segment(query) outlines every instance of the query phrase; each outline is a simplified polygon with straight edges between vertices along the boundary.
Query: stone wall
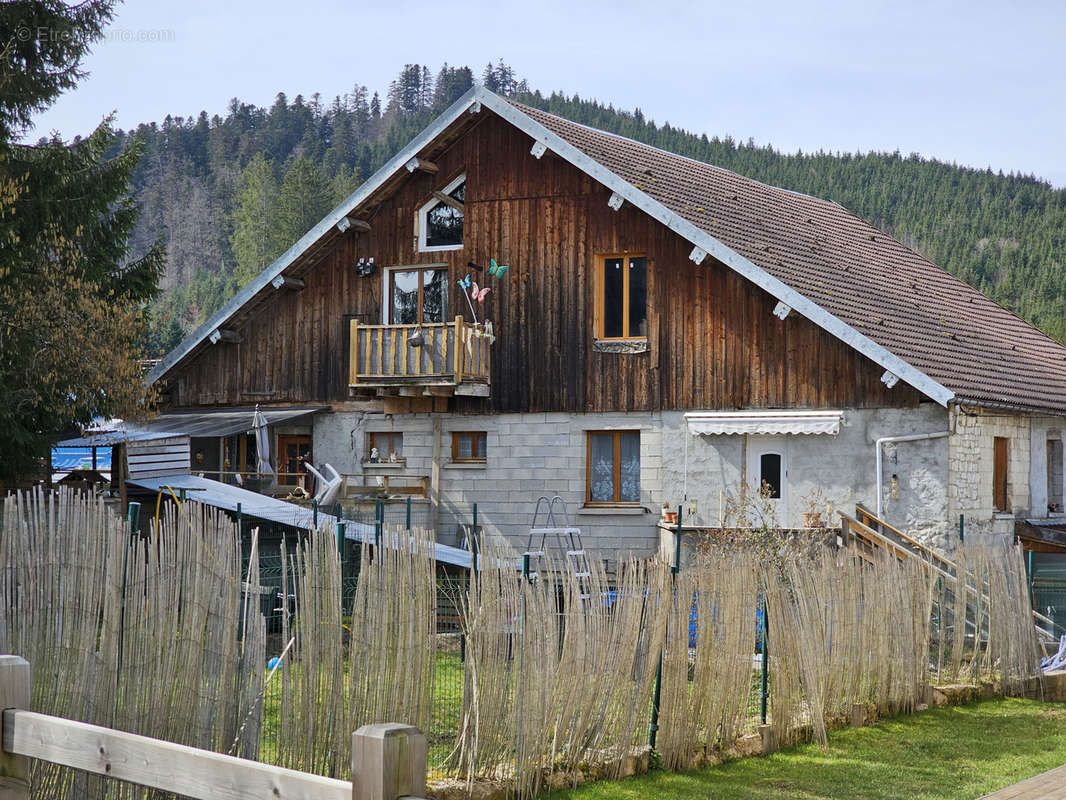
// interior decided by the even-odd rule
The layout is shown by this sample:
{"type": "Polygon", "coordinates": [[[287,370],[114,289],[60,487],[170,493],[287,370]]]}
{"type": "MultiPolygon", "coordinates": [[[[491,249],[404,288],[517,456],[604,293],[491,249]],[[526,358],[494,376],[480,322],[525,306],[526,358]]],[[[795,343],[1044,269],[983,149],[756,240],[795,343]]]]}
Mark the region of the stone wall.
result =
{"type": "MultiPolygon", "coordinates": [[[[463,522],[469,524],[472,504],[478,503],[479,523],[488,534],[504,536],[513,544],[524,549],[537,497],[558,494],[566,501],[573,523],[581,528],[586,548],[605,558],[652,554],[658,547],[657,525],[664,502],[684,508],[684,523],[700,526],[718,526],[724,497],[737,492],[746,473],[747,436],[697,436],[689,434],[682,412],[578,414],[554,413],[479,415],[432,414],[386,415],[379,413],[341,412],[315,415],[314,461],[329,462],[341,473],[433,475],[434,441],[439,441],[440,507],[434,512],[425,501],[418,504],[417,519],[434,520],[440,541],[457,544],[463,522]],[[583,508],[586,489],[586,432],[590,430],[640,430],[641,504],[630,509],[583,508]],[[365,464],[369,432],[403,432],[403,464],[365,464]],[[485,431],[488,456],[484,464],[451,463],[452,431],[485,431]]],[[[882,437],[947,430],[947,412],[931,403],[915,409],[847,410],[838,435],[792,435],[771,437],[785,457],[785,503],[778,523],[791,527],[801,527],[807,498],[819,488],[832,508],[853,513],[856,502],[876,508],[875,442],[882,437]]],[[[945,536],[950,526],[946,513],[948,443],[942,439],[901,444],[887,454],[883,465],[886,520],[930,540],[945,536]],[[891,475],[897,475],[896,492],[892,491],[891,475]]],[[[827,522],[840,524],[835,513],[827,522]]]]}
{"type": "Polygon", "coordinates": [[[950,477],[948,491],[948,512],[956,531],[961,514],[966,536],[1002,538],[1013,535],[1015,517],[1046,516],[1047,496],[1046,440],[1048,433],[1048,420],[1023,414],[996,411],[977,407],[955,406],[951,412],[954,435],[950,439],[950,477]],[[1007,491],[1009,509],[995,509],[993,503],[994,440],[997,436],[1008,438],[1007,491]]]}

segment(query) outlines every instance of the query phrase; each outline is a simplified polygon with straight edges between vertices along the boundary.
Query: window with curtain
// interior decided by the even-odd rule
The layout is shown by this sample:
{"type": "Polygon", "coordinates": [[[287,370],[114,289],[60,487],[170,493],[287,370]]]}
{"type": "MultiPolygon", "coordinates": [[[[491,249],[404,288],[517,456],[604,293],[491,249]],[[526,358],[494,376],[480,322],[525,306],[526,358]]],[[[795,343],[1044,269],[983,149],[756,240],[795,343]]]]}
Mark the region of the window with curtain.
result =
{"type": "Polygon", "coordinates": [[[640,503],[640,431],[588,431],[587,447],[586,502],[590,504],[613,504],[640,503]]]}

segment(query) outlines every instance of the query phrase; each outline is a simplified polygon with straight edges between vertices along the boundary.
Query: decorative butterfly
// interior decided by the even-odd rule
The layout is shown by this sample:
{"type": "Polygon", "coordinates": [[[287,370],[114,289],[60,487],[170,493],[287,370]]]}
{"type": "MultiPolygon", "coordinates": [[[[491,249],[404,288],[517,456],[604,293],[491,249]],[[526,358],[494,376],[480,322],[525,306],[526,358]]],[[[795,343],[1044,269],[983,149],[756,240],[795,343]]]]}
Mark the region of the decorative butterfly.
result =
{"type": "Polygon", "coordinates": [[[486,286],[480,289],[476,281],[472,283],[471,296],[480,303],[483,303],[486,296],[491,291],[491,287],[486,286]]]}
{"type": "Polygon", "coordinates": [[[465,277],[465,278],[458,280],[457,283],[464,291],[468,291],[471,286],[471,276],[468,272],[465,277]]]}
{"type": "Polygon", "coordinates": [[[489,274],[497,278],[502,278],[505,272],[509,269],[508,265],[499,265],[494,258],[490,258],[489,274]]]}

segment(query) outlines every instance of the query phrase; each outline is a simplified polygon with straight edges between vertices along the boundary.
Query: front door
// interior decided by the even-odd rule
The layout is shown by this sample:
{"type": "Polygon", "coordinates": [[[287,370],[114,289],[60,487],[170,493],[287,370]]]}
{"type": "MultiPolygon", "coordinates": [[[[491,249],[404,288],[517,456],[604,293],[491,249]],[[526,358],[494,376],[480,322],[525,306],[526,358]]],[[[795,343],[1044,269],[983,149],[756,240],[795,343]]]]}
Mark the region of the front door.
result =
{"type": "Polygon", "coordinates": [[[761,527],[786,527],[788,523],[787,455],[786,436],[749,436],[747,444],[747,469],[746,482],[752,494],[751,524],[761,527]]]}
{"type": "Polygon", "coordinates": [[[311,461],[312,455],[311,437],[307,435],[278,435],[278,483],[288,485],[300,485],[310,493],[312,488],[310,474],[306,471],[305,464],[311,461]]]}

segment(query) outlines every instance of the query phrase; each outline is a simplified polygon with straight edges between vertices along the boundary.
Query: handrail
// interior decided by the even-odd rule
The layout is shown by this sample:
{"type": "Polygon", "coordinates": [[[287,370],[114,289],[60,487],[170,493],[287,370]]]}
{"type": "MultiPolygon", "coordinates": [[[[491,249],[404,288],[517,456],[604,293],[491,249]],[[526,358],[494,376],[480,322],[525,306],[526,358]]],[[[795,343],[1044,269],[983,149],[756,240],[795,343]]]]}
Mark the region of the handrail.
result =
{"type": "MultiPolygon", "coordinates": [[[[920,563],[930,568],[942,577],[958,585],[958,569],[954,562],[938,556],[938,560],[951,566],[955,571],[954,575],[941,568],[894,542],[875,529],[842,512],[838,512],[842,522],[842,535],[845,546],[847,546],[847,538],[851,531],[853,526],[857,527],[859,536],[875,545],[885,547],[902,561],[901,554],[906,557],[915,559],[920,563]]],[[[1031,608],[1032,617],[1036,620],[1063,630],[1061,626],[1057,625],[1053,620],[1031,608]]],[[[971,587],[963,580],[964,590],[978,597],[977,587],[971,587]]],[[[987,601],[986,596],[981,593],[980,598],[987,601]]],[[[928,548],[921,548],[931,553],[928,548]]]]}

